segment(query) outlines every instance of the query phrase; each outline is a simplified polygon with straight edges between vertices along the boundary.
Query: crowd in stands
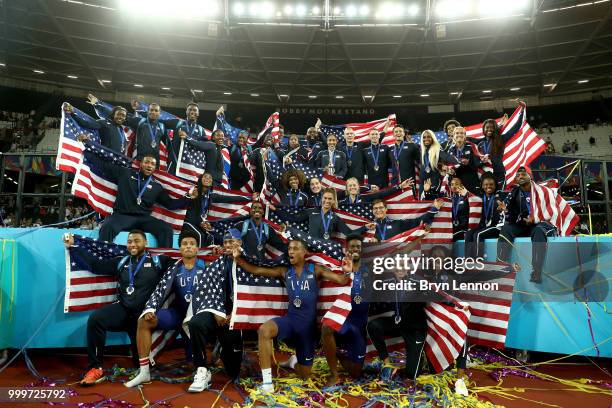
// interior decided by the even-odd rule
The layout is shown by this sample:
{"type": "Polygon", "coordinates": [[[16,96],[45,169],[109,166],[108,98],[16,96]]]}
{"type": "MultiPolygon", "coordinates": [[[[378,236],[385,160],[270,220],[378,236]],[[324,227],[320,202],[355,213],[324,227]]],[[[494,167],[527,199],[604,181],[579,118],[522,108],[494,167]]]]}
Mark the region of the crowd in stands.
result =
{"type": "Polygon", "coordinates": [[[0,111],[0,150],[4,152],[30,151],[35,149],[36,145],[44,136],[47,129],[58,129],[60,126],[60,118],[44,116],[43,118],[38,117],[35,109],[27,113],[19,112],[0,111]]]}

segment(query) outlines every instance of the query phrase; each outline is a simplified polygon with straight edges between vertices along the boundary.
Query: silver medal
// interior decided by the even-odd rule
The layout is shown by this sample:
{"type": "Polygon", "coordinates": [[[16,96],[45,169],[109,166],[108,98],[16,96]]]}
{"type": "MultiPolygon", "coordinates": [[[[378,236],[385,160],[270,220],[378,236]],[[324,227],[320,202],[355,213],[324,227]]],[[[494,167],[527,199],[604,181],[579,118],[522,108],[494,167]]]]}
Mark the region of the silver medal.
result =
{"type": "Polygon", "coordinates": [[[426,166],[425,171],[427,173],[429,173],[431,170],[432,169],[428,166],[426,166]]]}
{"type": "Polygon", "coordinates": [[[396,315],[394,320],[395,324],[399,324],[401,321],[401,317],[400,315],[396,315]]]}
{"type": "Polygon", "coordinates": [[[375,171],[379,171],[379,166],[377,165],[373,167],[375,168],[374,169],[375,171]]]}
{"type": "Polygon", "coordinates": [[[126,289],[126,294],[129,295],[130,295],[134,293],[134,287],[132,286],[128,286],[126,289]]]}
{"type": "Polygon", "coordinates": [[[352,161],[350,160],[347,161],[347,166],[351,167],[350,166],[352,165],[352,161]]]}
{"type": "Polygon", "coordinates": [[[454,226],[458,226],[459,225],[459,221],[458,220],[454,220],[453,223],[454,226]]]}
{"type": "Polygon", "coordinates": [[[330,235],[327,233],[325,233],[323,237],[325,238],[323,239],[330,239],[330,235]]]}
{"type": "Polygon", "coordinates": [[[362,299],[360,295],[356,295],[354,298],[354,303],[356,304],[360,304],[362,301],[362,299]]]}
{"type": "Polygon", "coordinates": [[[300,298],[295,298],[293,302],[293,303],[296,308],[300,308],[301,307],[301,303],[302,303],[300,298]]]}
{"type": "Polygon", "coordinates": [[[157,144],[156,140],[152,140],[151,142],[151,146],[152,148],[156,148],[157,144]]]}
{"type": "Polygon", "coordinates": [[[261,250],[262,252],[264,248],[263,245],[258,245],[257,248],[257,250],[261,252],[261,250]]]}
{"type": "Polygon", "coordinates": [[[142,201],[140,197],[139,198],[138,196],[136,201],[138,205],[141,205],[142,201]]]}
{"type": "Polygon", "coordinates": [[[184,297],[186,302],[189,303],[190,303],[192,299],[192,295],[190,293],[186,293],[184,297]]]}
{"type": "Polygon", "coordinates": [[[242,162],[239,162],[238,165],[239,168],[243,168],[244,166],[242,162]]]}

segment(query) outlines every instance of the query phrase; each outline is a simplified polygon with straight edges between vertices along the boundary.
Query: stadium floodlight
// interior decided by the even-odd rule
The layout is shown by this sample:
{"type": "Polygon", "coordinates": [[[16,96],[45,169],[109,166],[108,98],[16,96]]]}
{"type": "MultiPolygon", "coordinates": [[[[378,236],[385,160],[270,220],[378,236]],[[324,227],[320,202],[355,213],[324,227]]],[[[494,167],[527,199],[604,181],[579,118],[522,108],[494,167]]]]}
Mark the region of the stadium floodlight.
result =
{"type": "Polygon", "coordinates": [[[514,87],[509,89],[511,90],[509,91],[518,91],[522,88],[518,87],[514,87]]]}
{"type": "Polygon", "coordinates": [[[455,95],[459,95],[459,92],[450,92],[450,95],[457,96],[455,95]]]}
{"type": "Polygon", "coordinates": [[[346,13],[347,17],[355,17],[357,14],[357,7],[354,5],[348,5],[346,8],[346,13]]]}
{"type": "Polygon", "coordinates": [[[39,74],[44,74],[45,72],[41,70],[35,70],[37,69],[33,70],[34,73],[39,74]]]}
{"type": "Polygon", "coordinates": [[[289,5],[285,5],[283,9],[284,14],[287,16],[289,16],[293,14],[293,6],[289,5]]]}
{"type": "Polygon", "coordinates": [[[168,2],[164,0],[119,0],[119,9],[128,13],[140,16],[144,15],[175,19],[189,19],[211,17],[216,15],[219,11],[219,0],[172,0],[172,7],[168,7],[168,2]]]}
{"type": "Polygon", "coordinates": [[[107,84],[112,82],[111,80],[103,79],[99,81],[102,83],[103,83],[107,84]]]}
{"type": "Polygon", "coordinates": [[[320,13],[321,12],[319,7],[318,6],[314,6],[312,10],[312,14],[315,15],[319,15],[320,13]]]}
{"type": "Polygon", "coordinates": [[[579,79],[578,84],[580,84],[588,83],[590,81],[587,79],[583,79],[585,80],[580,80],[579,79]]]}
{"type": "Polygon", "coordinates": [[[195,89],[190,90],[194,93],[202,93],[203,91],[204,90],[196,89],[195,89]]]}
{"type": "Polygon", "coordinates": [[[501,17],[524,12],[528,9],[529,1],[523,0],[515,0],[511,1],[505,0],[479,0],[477,8],[481,17],[501,17]]]}
{"type": "Polygon", "coordinates": [[[309,95],[308,98],[311,99],[315,99],[318,97],[315,95],[309,95]]]}
{"type": "Polygon", "coordinates": [[[473,7],[472,1],[468,0],[444,0],[438,2],[436,8],[436,12],[439,17],[446,18],[458,18],[463,16],[471,12],[473,7]]]}
{"type": "Polygon", "coordinates": [[[261,4],[260,11],[260,18],[267,18],[273,16],[275,13],[275,9],[274,4],[271,3],[266,1],[261,4]]]}
{"type": "Polygon", "coordinates": [[[337,6],[333,8],[333,14],[337,16],[341,14],[341,8],[337,6]]]}
{"type": "Polygon", "coordinates": [[[233,94],[230,92],[223,92],[224,95],[228,95],[229,96],[233,94]]]}
{"type": "Polygon", "coordinates": [[[492,93],[492,90],[484,90],[481,92],[487,94],[492,93]]]}
{"type": "Polygon", "coordinates": [[[133,86],[137,88],[143,88],[143,85],[141,84],[134,84],[133,86]]]}
{"type": "Polygon", "coordinates": [[[241,16],[246,12],[244,4],[240,3],[235,3],[233,7],[234,14],[239,15],[237,16],[241,16]]]}
{"type": "Polygon", "coordinates": [[[414,4],[412,4],[408,9],[408,11],[409,15],[414,17],[415,16],[418,14],[419,10],[419,9],[418,5],[414,4]]]}
{"type": "Polygon", "coordinates": [[[304,17],[307,13],[307,9],[305,5],[301,4],[299,4],[296,8],[296,12],[297,16],[302,17],[304,17]]]}
{"type": "Polygon", "coordinates": [[[0,63],[0,67],[6,67],[6,64],[4,63],[0,63]]]}
{"type": "Polygon", "coordinates": [[[259,94],[255,93],[251,93],[250,96],[255,97],[259,97],[259,94]]]}
{"type": "Polygon", "coordinates": [[[420,94],[421,97],[428,97],[431,95],[427,94],[420,94]]]}
{"type": "Polygon", "coordinates": [[[282,98],[287,98],[290,96],[286,94],[280,94],[279,97],[282,98]]]}
{"type": "Polygon", "coordinates": [[[402,95],[393,95],[393,98],[402,98],[402,95]]]}
{"type": "Polygon", "coordinates": [[[169,87],[162,87],[161,89],[166,91],[170,91],[172,89],[169,87]]]}
{"type": "Polygon", "coordinates": [[[334,98],[339,99],[343,99],[344,97],[345,96],[338,95],[334,98]]]}
{"type": "Polygon", "coordinates": [[[78,76],[72,75],[67,75],[67,78],[72,79],[78,79],[78,76]]]}
{"type": "Polygon", "coordinates": [[[544,87],[555,87],[556,84],[552,83],[547,83],[549,84],[544,84],[544,87]]]}

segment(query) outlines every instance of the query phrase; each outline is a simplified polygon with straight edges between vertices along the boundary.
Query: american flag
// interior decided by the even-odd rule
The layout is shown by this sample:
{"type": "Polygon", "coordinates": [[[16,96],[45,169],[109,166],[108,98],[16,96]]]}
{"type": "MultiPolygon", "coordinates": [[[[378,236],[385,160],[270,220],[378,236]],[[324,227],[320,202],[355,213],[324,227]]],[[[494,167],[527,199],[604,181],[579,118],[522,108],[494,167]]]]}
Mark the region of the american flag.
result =
{"type": "MultiPolygon", "coordinates": [[[[117,296],[117,282],[116,277],[107,275],[100,275],[92,273],[90,267],[76,254],[75,247],[66,250],[66,286],[64,304],[64,313],[87,311],[97,309],[116,300],[117,296]]],[[[74,235],[74,244],[90,254],[102,260],[127,256],[128,252],[125,246],[74,235]]],[[[151,358],[158,354],[177,334],[173,331],[164,332],[155,330],[152,337],[151,358]]],[[[179,250],[167,249],[155,249],[148,251],[155,255],[166,255],[175,258],[180,258],[179,250]]],[[[212,252],[209,248],[202,248],[198,254],[200,258],[208,261],[213,259],[212,252]]],[[[164,307],[169,304],[165,302],[164,307]]]]}
{"type": "Polygon", "coordinates": [[[431,302],[426,305],[425,310],[427,321],[427,334],[424,348],[429,361],[436,372],[441,372],[454,362],[464,346],[470,317],[470,311],[459,308],[454,305],[436,302],[431,302]]]}
{"type": "Polygon", "coordinates": [[[279,116],[280,116],[278,112],[274,112],[267,120],[262,131],[258,134],[256,138],[249,136],[248,141],[248,145],[258,145],[262,144],[264,139],[266,135],[271,134],[273,139],[273,143],[280,143],[280,125],[279,116]]]}
{"type": "Polygon", "coordinates": [[[541,184],[531,182],[533,199],[531,200],[532,212],[535,222],[547,221],[556,227],[560,236],[569,236],[580,219],[564,198],[554,189],[541,184]]]}
{"type": "Polygon", "coordinates": [[[383,130],[388,119],[390,124],[384,138],[380,142],[383,144],[391,144],[395,143],[395,139],[393,135],[393,129],[397,123],[395,114],[389,115],[389,116],[389,117],[363,123],[350,123],[339,125],[321,125],[319,128],[323,142],[324,142],[329,134],[335,134],[339,142],[344,142],[344,130],[349,127],[354,130],[356,143],[365,142],[369,142],[369,132],[374,129],[381,133],[383,130]]]}
{"type": "Polygon", "coordinates": [[[206,160],[205,152],[198,149],[184,140],[181,140],[176,166],[176,176],[195,182],[205,172],[206,160]]]}
{"type": "MultiPolygon", "coordinates": [[[[116,277],[107,275],[99,275],[92,273],[90,267],[76,253],[73,246],[66,253],[66,289],[64,307],[64,312],[76,312],[92,310],[116,301],[117,284],[116,277]]],[[[74,242],[76,246],[101,260],[111,259],[128,255],[126,246],[74,235],[74,242]]],[[[156,249],[147,249],[152,255],[165,255],[176,259],[180,258],[180,252],[176,249],[156,249]]],[[[208,262],[215,259],[210,248],[201,248],[198,254],[199,258],[208,262]]]]}
{"type": "MultiPolygon", "coordinates": [[[[72,186],[72,194],[87,200],[94,210],[103,215],[111,214],[117,192],[117,185],[106,177],[103,171],[96,166],[95,161],[89,155],[93,155],[104,161],[116,163],[130,168],[131,160],[102,146],[87,142],[81,162],[78,166],[72,186]]],[[[193,186],[186,182],[157,169],[153,175],[155,180],[161,184],[164,189],[172,198],[177,199],[187,195],[193,186]]],[[[152,216],[168,223],[176,232],[181,230],[186,210],[169,210],[156,204],[151,212],[152,216]]]]}
{"type": "Polygon", "coordinates": [[[505,343],[516,273],[509,264],[498,262],[485,262],[483,270],[466,270],[463,274],[480,274],[487,273],[490,277],[487,282],[499,284],[499,290],[483,291],[476,292],[464,291],[458,296],[460,301],[468,302],[471,314],[468,327],[468,340],[470,344],[479,345],[496,348],[503,348],[505,343]]]}
{"type": "Polygon", "coordinates": [[[512,184],[516,176],[516,172],[520,166],[527,166],[546,149],[546,144],[529,125],[526,121],[527,114],[525,104],[520,104],[501,130],[501,134],[508,134],[512,135],[505,146],[503,157],[503,162],[506,172],[506,185],[512,184]]]}
{"type": "MultiPolygon", "coordinates": [[[[230,325],[235,329],[256,329],[263,323],[272,318],[285,315],[288,307],[288,298],[284,283],[281,279],[256,276],[245,271],[234,263],[233,276],[236,288],[234,303],[234,308],[230,325]]],[[[322,319],[322,323],[337,330],[342,326],[351,309],[351,283],[350,280],[344,287],[328,281],[322,281],[319,289],[319,293],[317,302],[318,316],[322,319]]],[[[311,253],[306,257],[306,262],[322,265],[336,271],[340,271],[342,252],[340,244],[313,239],[306,234],[292,229],[291,235],[305,240],[311,253]]],[[[260,262],[249,258],[250,262],[263,266],[271,267],[281,265],[287,265],[286,260],[278,261],[265,260],[260,262]]]]}
{"type": "MultiPolygon", "coordinates": [[[[84,147],[83,144],[77,141],[77,137],[82,134],[88,135],[93,142],[100,142],[99,132],[94,129],[81,127],[74,119],[71,115],[67,115],[62,108],[61,112],[60,135],[58,149],[56,160],[56,169],[75,173],[79,165],[84,147]]],[[[73,108],[73,114],[84,119],[89,118],[86,114],[76,108],[73,108]]]]}
{"type": "MultiPolygon", "coordinates": [[[[213,198],[209,204],[209,207],[207,217],[209,221],[213,221],[222,220],[229,217],[243,216],[249,214],[250,208],[252,203],[245,201],[232,203],[224,202],[216,202],[213,198]]],[[[218,187],[213,189],[213,194],[229,198],[242,198],[244,199],[252,197],[252,194],[246,193],[240,191],[230,190],[222,187],[218,187]]]]}
{"type": "Polygon", "coordinates": [[[216,115],[216,120],[214,125],[213,130],[214,131],[219,129],[223,131],[226,137],[227,137],[231,140],[233,144],[237,144],[238,135],[243,132],[248,133],[244,130],[231,125],[227,122],[224,114],[216,115]]]}

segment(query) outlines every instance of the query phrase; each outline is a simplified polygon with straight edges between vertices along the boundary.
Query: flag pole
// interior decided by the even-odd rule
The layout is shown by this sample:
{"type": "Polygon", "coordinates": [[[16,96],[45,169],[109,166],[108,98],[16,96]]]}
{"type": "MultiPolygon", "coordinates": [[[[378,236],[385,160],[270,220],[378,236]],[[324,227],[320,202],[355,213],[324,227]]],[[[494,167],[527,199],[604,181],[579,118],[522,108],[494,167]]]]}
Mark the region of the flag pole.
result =
{"type": "Polygon", "coordinates": [[[185,139],[181,139],[181,145],[180,143],[179,153],[176,165],[175,174],[178,177],[180,177],[179,174],[180,165],[182,161],[182,157],[183,153],[185,139]]]}

